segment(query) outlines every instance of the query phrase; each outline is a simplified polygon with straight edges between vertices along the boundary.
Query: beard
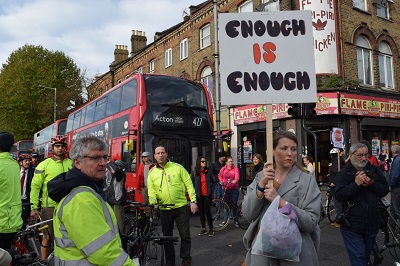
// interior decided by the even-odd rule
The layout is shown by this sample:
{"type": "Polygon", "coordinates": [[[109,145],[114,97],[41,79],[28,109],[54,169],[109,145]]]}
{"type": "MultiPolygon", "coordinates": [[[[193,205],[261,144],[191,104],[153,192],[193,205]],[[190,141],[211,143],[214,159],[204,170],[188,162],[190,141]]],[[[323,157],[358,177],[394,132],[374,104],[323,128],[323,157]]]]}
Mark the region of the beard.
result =
{"type": "Polygon", "coordinates": [[[357,161],[356,159],[352,159],[351,162],[353,165],[354,166],[358,169],[363,169],[366,165],[368,162],[368,160],[364,161],[357,161]]]}

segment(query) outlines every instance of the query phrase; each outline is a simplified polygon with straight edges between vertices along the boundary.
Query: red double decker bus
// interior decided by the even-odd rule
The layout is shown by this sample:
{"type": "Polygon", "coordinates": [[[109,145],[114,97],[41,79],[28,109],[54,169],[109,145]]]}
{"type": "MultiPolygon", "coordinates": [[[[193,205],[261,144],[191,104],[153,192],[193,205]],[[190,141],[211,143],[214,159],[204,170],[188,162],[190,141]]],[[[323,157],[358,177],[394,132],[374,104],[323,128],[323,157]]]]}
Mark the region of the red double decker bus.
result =
{"type": "Polygon", "coordinates": [[[51,138],[57,135],[66,135],[66,131],[67,119],[65,118],[56,121],[48,126],[42,129],[34,134],[33,145],[33,152],[34,152],[38,153],[40,162],[44,159],[52,156],[51,143],[50,145],[51,138]]]}
{"type": "Polygon", "coordinates": [[[18,157],[22,154],[32,154],[33,142],[32,140],[20,140],[13,144],[13,146],[10,152],[11,155],[17,160],[18,160],[18,157]]]}
{"type": "MultiPolygon", "coordinates": [[[[153,158],[153,150],[157,144],[165,146],[171,160],[181,164],[190,172],[194,168],[196,159],[198,155],[210,156],[213,149],[213,127],[211,99],[207,89],[203,84],[172,76],[152,74],[134,74],[122,83],[116,86],[69,115],[67,125],[68,144],[70,148],[74,140],[83,136],[92,135],[99,137],[107,143],[112,162],[117,159],[124,162],[127,176],[127,189],[135,191],[141,187],[136,177],[136,164],[141,162],[140,154],[144,151],[150,152],[150,158],[153,158]]],[[[142,201],[141,194],[136,192],[135,200],[142,201]]]]}

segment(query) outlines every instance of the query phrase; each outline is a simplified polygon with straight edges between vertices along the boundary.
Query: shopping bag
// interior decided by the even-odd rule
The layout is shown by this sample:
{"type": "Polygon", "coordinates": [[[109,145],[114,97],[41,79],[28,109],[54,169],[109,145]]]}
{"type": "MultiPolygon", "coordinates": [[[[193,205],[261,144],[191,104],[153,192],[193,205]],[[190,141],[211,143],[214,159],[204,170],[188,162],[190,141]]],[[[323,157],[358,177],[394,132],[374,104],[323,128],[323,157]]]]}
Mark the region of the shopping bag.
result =
{"type": "Polygon", "coordinates": [[[260,225],[260,229],[252,249],[252,254],[265,256],[273,258],[297,262],[299,262],[299,257],[302,246],[302,240],[300,232],[296,223],[297,217],[292,206],[289,204],[283,208],[279,209],[280,196],[277,196],[270,205],[262,218],[260,225]]]}

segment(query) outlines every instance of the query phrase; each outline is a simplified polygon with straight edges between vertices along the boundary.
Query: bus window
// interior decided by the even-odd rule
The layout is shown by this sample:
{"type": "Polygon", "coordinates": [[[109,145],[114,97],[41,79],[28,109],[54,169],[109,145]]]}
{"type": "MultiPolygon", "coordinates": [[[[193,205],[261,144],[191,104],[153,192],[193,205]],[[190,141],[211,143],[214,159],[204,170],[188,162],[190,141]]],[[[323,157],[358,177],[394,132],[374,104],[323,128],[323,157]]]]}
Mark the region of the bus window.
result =
{"type": "Polygon", "coordinates": [[[93,122],[95,106],[94,103],[91,104],[85,107],[86,111],[85,119],[84,124],[85,125],[87,125],[93,122]]]}
{"type": "Polygon", "coordinates": [[[121,109],[119,110],[124,110],[131,107],[136,105],[137,97],[137,92],[138,88],[137,87],[137,83],[136,79],[133,79],[132,81],[124,85],[122,89],[121,109]]]}
{"type": "Polygon", "coordinates": [[[105,118],[106,106],[107,101],[107,97],[103,97],[103,98],[97,101],[96,104],[95,114],[94,121],[97,121],[101,119],[105,118]]]}
{"type": "Polygon", "coordinates": [[[73,120],[73,124],[72,129],[69,129],[69,131],[72,131],[73,128],[74,130],[80,127],[80,123],[82,115],[81,116],[82,112],[83,111],[79,111],[74,115],[73,120]]]}
{"type": "Polygon", "coordinates": [[[110,116],[117,113],[119,111],[120,103],[120,95],[122,90],[120,89],[118,89],[108,94],[107,101],[106,117],[110,116]]]}

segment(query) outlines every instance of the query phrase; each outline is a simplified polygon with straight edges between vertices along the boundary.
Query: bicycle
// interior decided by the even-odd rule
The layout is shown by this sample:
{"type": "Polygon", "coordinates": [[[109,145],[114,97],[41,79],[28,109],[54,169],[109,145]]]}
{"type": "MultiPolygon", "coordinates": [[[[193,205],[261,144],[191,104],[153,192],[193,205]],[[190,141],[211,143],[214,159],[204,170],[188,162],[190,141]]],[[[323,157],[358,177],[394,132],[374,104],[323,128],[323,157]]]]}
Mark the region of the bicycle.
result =
{"type": "Polygon", "coordinates": [[[219,217],[224,217],[224,208],[228,211],[227,221],[222,223],[218,226],[214,226],[213,231],[220,231],[226,228],[232,216],[232,208],[237,209],[236,216],[232,218],[237,223],[240,228],[245,230],[249,227],[250,223],[245,219],[242,213],[242,203],[238,204],[235,203],[232,198],[227,195],[227,191],[226,186],[229,182],[225,184],[220,183],[223,189],[223,195],[221,199],[217,198],[212,200],[212,206],[216,206],[216,212],[214,216],[214,221],[217,221],[219,217]]]}
{"type": "Polygon", "coordinates": [[[381,203],[379,207],[380,216],[381,224],[380,232],[377,234],[375,244],[373,251],[374,260],[372,265],[378,265],[382,262],[383,258],[383,254],[382,253],[386,250],[388,250],[392,257],[399,262],[400,262],[400,245],[400,225],[393,216],[388,209],[390,207],[390,203],[385,198],[381,198],[381,203]]]}
{"type": "Polygon", "coordinates": [[[48,230],[49,226],[48,223],[54,219],[48,219],[50,220],[40,221],[35,223],[31,225],[27,225],[24,230],[23,228],[17,233],[12,242],[10,253],[13,258],[13,265],[33,265],[38,266],[53,265],[54,263],[53,258],[54,256],[52,251],[49,256],[45,260],[41,260],[40,256],[40,252],[37,246],[37,240],[42,246],[42,239],[43,231],[48,230]],[[26,240],[29,242],[27,244],[26,240]]]}
{"type": "Polygon", "coordinates": [[[321,200],[321,214],[320,221],[323,220],[324,217],[327,216],[329,221],[333,224],[336,220],[336,211],[334,205],[334,203],[331,191],[332,191],[332,187],[329,182],[322,182],[318,184],[320,188],[325,186],[327,188],[326,191],[326,197],[325,204],[322,200],[322,197],[321,200]]]}
{"type": "Polygon", "coordinates": [[[137,202],[127,201],[128,204],[124,206],[125,213],[124,218],[124,228],[121,237],[124,249],[128,254],[130,258],[134,260],[139,265],[165,265],[165,253],[163,247],[165,243],[171,243],[175,244],[178,240],[178,237],[174,236],[161,236],[154,224],[155,210],[157,210],[161,207],[169,207],[175,204],[154,205],[150,204],[145,204],[137,202]]]}

